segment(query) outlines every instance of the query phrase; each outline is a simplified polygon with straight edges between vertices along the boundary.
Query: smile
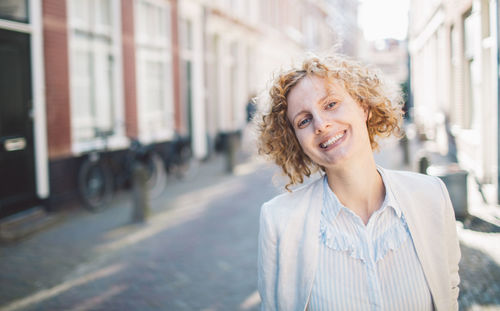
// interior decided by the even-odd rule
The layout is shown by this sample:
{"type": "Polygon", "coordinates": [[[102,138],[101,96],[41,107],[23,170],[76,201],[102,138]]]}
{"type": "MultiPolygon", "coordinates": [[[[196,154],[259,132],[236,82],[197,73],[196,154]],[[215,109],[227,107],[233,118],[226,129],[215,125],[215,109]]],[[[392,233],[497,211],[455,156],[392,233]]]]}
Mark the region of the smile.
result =
{"type": "Polygon", "coordinates": [[[327,141],[323,143],[320,143],[320,147],[324,149],[328,148],[328,147],[336,142],[340,139],[345,136],[346,131],[344,131],[340,133],[331,138],[327,141]]]}

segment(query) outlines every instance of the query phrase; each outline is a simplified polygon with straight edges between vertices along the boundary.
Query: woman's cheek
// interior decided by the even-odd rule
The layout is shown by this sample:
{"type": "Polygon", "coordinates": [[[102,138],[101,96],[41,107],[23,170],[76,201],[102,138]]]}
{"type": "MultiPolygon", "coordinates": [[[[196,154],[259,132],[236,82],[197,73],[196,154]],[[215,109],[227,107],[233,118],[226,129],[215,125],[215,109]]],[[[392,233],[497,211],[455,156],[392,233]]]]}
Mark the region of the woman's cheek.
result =
{"type": "Polygon", "coordinates": [[[302,134],[300,132],[298,135],[297,133],[297,138],[299,143],[302,148],[303,150],[305,146],[305,144],[304,135],[300,135],[302,134]]]}

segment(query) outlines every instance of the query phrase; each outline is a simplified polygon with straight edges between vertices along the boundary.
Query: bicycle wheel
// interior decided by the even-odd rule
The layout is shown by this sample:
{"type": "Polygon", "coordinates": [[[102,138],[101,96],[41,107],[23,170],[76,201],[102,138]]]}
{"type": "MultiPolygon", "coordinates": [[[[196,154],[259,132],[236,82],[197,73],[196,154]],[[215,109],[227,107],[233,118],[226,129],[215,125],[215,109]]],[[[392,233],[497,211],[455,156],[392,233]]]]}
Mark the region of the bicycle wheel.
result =
{"type": "Polygon", "coordinates": [[[155,198],[161,195],[166,188],[167,180],[167,176],[165,166],[162,158],[159,154],[155,153],[151,153],[148,157],[146,163],[148,171],[148,175],[147,186],[150,192],[151,198],[155,198]]]}
{"type": "Polygon", "coordinates": [[[91,211],[96,212],[101,210],[108,206],[112,198],[113,189],[112,176],[110,170],[98,161],[90,161],[88,158],[80,167],[78,179],[78,188],[85,207],[91,211]]]}

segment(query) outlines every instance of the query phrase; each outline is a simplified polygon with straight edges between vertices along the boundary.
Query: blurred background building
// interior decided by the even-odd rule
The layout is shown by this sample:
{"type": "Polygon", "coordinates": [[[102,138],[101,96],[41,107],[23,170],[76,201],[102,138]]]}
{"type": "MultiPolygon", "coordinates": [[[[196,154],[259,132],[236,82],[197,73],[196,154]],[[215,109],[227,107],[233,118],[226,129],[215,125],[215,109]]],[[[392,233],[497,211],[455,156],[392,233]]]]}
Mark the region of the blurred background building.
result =
{"type": "Polygon", "coordinates": [[[324,52],[332,49],[353,55],[357,52],[359,33],[357,25],[357,2],[342,0],[278,0],[274,1],[210,0],[1,0],[0,5],[0,122],[0,216],[5,216],[43,202],[52,207],[76,199],[77,173],[83,156],[92,150],[105,149],[111,153],[127,149],[131,138],[138,138],[142,143],[166,146],[179,136],[189,138],[195,158],[205,159],[213,154],[221,137],[238,134],[246,124],[246,106],[250,98],[262,91],[274,71],[282,65],[287,65],[307,51],[324,52]]]}
{"type": "Polygon", "coordinates": [[[411,88],[413,96],[415,120],[421,134],[435,143],[435,150],[458,159],[459,164],[473,175],[479,184],[486,198],[491,203],[499,203],[499,190],[498,173],[499,163],[498,108],[499,58],[498,41],[498,0],[428,0],[426,1],[412,1],[410,11],[409,48],[411,59],[411,88]]]}
{"type": "Polygon", "coordinates": [[[387,38],[385,39],[380,39],[373,41],[366,41],[360,40],[359,58],[364,60],[367,63],[372,64],[381,70],[387,78],[391,79],[393,83],[400,85],[406,82],[409,76],[408,67],[408,58],[407,40],[399,40],[391,38],[387,38]]]}

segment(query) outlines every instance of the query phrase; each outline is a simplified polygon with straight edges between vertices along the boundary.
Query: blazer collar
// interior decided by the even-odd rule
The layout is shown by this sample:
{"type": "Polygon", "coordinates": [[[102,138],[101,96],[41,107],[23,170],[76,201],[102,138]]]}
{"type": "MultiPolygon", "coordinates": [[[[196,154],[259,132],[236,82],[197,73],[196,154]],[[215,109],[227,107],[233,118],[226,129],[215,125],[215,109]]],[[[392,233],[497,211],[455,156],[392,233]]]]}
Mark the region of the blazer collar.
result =
{"type": "Polygon", "coordinates": [[[392,207],[398,216],[398,217],[402,217],[402,213],[400,205],[397,201],[394,196],[394,193],[392,189],[391,181],[387,178],[383,168],[377,165],[377,169],[382,178],[385,188],[386,191],[384,203],[382,203],[388,206],[392,207]]]}
{"type": "Polygon", "coordinates": [[[293,272],[283,272],[283,278],[294,278],[288,280],[278,293],[279,309],[288,310],[305,310],[307,306],[314,281],[317,266],[319,245],[319,226],[321,212],[323,201],[323,188],[322,177],[318,179],[306,187],[305,191],[298,201],[293,203],[294,207],[294,212],[287,223],[287,227],[283,235],[287,238],[282,240],[282,257],[291,260],[293,272]]]}

